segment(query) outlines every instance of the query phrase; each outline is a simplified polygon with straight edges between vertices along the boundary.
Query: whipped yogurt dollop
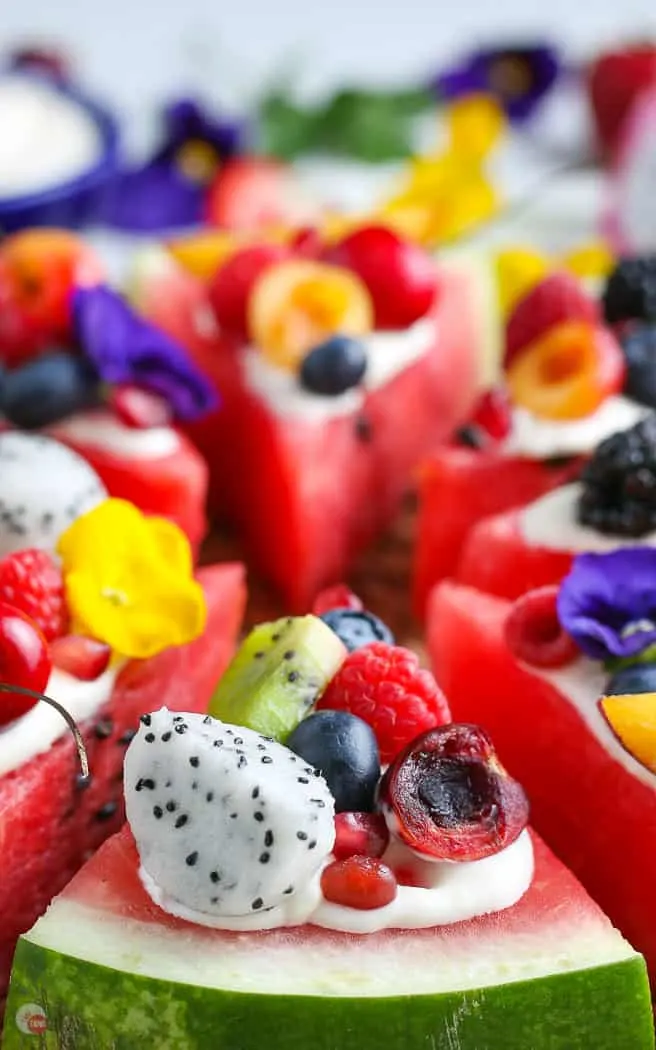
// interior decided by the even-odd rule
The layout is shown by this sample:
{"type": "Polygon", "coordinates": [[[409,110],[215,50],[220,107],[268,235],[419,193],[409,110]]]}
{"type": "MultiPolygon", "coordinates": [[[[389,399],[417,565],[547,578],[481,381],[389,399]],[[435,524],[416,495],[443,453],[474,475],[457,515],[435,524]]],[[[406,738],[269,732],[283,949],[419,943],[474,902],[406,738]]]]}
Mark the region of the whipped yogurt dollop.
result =
{"type": "Polygon", "coordinates": [[[188,909],[164,893],[142,866],[138,872],[145,890],[157,905],[170,914],[202,926],[233,931],[254,931],[309,924],[352,934],[369,934],[388,929],[418,929],[452,924],[506,909],[517,903],[530,887],[534,872],[534,853],[529,831],[525,829],[514,843],[493,856],[473,862],[434,862],[422,860],[400,842],[393,839],[383,860],[393,866],[400,864],[413,870],[418,886],[399,885],[396,899],[384,907],[368,910],[353,909],[326,901],[321,892],[320,873],[306,886],[300,887],[284,906],[237,917],[218,917],[188,909]]]}
{"type": "Polygon", "coordinates": [[[584,552],[609,552],[625,546],[656,546],[656,531],[639,538],[630,538],[602,533],[593,528],[580,524],[577,518],[577,508],[582,489],[581,483],[572,483],[551,491],[518,512],[519,529],[525,542],[531,546],[575,553],[584,552]]]}
{"type": "Polygon", "coordinates": [[[542,419],[520,407],[513,408],[512,429],[502,448],[509,455],[516,455],[539,460],[554,457],[579,455],[591,453],[601,441],[615,433],[629,429],[650,414],[652,410],[623,396],[613,396],[606,399],[596,412],[580,419],[564,421],[542,419]]]}
{"type": "Polygon", "coordinates": [[[0,146],[0,199],[9,199],[39,192],[74,179],[97,164],[103,152],[102,136],[95,121],[82,105],[38,79],[19,74],[8,74],[0,77],[0,107],[1,123],[0,146]]]}
{"type": "MultiPolygon", "coordinates": [[[[4,776],[48,750],[58,740],[70,731],[61,714],[41,700],[25,714],[11,723],[0,728],[0,776],[4,776]]],[[[57,669],[53,669],[44,693],[58,701],[78,723],[93,717],[109,700],[120,665],[110,667],[94,681],[83,681],[57,669]]]]}
{"type": "Polygon", "coordinates": [[[79,413],[48,428],[47,433],[57,440],[91,448],[128,459],[140,460],[162,458],[176,453],[180,446],[180,437],[173,428],[165,426],[146,428],[130,427],[109,411],[103,409],[79,413]]]}
{"type": "Polygon", "coordinates": [[[433,316],[421,319],[405,330],[373,332],[361,338],[366,350],[368,364],[363,383],[358,387],[334,397],[318,395],[306,390],[301,386],[296,373],[273,365],[256,347],[246,347],[242,355],[242,366],[245,385],[266,404],[279,417],[294,417],[316,423],[349,414],[360,409],[368,392],[380,388],[413,363],[420,359],[434,347],[438,336],[438,323],[433,316]]]}

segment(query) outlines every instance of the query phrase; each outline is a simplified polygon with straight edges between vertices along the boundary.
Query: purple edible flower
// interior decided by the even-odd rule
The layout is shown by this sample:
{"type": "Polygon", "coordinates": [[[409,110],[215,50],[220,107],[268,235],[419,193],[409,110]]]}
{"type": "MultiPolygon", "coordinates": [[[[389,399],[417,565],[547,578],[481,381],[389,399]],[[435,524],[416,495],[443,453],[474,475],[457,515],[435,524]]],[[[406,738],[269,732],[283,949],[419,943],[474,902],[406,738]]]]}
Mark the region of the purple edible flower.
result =
{"type": "Polygon", "coordinates": [[[562,626],[573,638],[582,651],[594,659],[630,658],[638,655],[656,642],[656,549],[647,547],[630,547],[604,554],[586,553],[576,557],[570,572],[561,585],[557,603],[558,615],[562,626]]]}
{"type": "Polygon", "coordinates": [[[503,107],[511,122],[522,123],[528,119],[553,85],[560,71],[560,59],[555,49],[547,44],[536,44],[523,46],[480,49],[465,56],[461,62],[436,77],[430,86],[443,98],[452,99],[473,93],[481,92],[493,95],[503,107]]]}
{"type": "Polygon", "coordinates": [[[130,384],[157,394],[166,401],[177,419],[187,421],[195,419],[217,407],[217,399],[213,389],[203,375],[190,360],[183,348],[165,333],[134,313],[122,298],[105,285],[76,289],[73,300],[73,318],[76,337],[85,355],[95,368],[101,380],[110,385],[130,384]]]}
{"type": "Polygon", "coordinates": [[[122,172],[114,184],[106,206],[105,221],[120,228],[139,231],[163,230],[198,224],[203,220],[207,189],[221,163],[244,150],[246,134],[243,122],[218,118],[192,99],[181,99],[168,106],[163,115],[163,137],[153,156],[145,165],[122,172]]]}

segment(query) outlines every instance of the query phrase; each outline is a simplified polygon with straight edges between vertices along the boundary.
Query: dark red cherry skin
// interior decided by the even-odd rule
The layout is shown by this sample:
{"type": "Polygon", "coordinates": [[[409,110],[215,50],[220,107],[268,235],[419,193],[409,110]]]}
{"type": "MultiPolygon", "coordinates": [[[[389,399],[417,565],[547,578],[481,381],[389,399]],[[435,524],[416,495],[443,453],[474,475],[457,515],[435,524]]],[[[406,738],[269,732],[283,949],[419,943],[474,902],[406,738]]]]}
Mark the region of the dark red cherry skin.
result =
{"type": "Polygon", "coordinates": [[[474,861],[496,854],[513,843],[528,824],[528,803],[522,787],[508,775],[499,762],[490,739],[484,730],[475,725],[451,723],[421,734],[391,764],[382,780],[379,792],[379,802],[391,830],[407,845],[421,855],[435,860],[474,861]]]}

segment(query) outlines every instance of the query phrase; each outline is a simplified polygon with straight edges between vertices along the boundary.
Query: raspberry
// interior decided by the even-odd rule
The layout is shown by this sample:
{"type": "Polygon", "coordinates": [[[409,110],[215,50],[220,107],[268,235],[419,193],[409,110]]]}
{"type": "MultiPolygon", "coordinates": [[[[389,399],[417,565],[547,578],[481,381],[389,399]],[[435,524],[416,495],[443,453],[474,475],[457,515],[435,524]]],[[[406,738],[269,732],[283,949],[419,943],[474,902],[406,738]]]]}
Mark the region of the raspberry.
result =
{"type": "Polygon", "coordinates": [[[36,623],[49,642],[65,634],[67,616],[62,575],[58,567],[47,552],[37,549],[26,549],[12,554],[0,561],[0,599],[25,613],[36,623]]]}
{"type": "Polygon", "coordinates": [[[546,586],[529,592],[518,599],[509,613],[505,626],[505,637],[508,647],[516,658],[534,666],[549,668],[561,667],[575,660],[579,653],[575,642],[564,630],[558,618],[557,607],[558,586],[546,586]]]}
{"type": "Polygon", "coordinates": [[[522,350],[557,325],[571,321],[585,322],[594,325],[599,321],[599,311],[596,303],[584,290],[579,282],[570,274],[558,271],[543,280],[518,302],[508,320],[506,330],[506,345],[504,366],[508,367],[522,350]]]}
{"type": "Polygon", "coordinates": [[[430,673],[420,668],[417,655],[405,648],[376,642],[350,653],[320,699],[317,708],[345,710],[367,722],[375,732],[383,762],[389,762],[418,735],[451,720],[447,701],[430,673]]]}

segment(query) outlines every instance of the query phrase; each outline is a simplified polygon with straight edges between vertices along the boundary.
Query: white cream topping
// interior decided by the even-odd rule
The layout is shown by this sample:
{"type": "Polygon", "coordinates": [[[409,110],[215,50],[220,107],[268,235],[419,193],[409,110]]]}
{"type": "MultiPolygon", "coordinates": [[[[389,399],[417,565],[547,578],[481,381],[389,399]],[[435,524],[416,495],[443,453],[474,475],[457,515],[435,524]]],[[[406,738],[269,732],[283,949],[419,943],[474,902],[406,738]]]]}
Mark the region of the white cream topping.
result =
{"type": "Polygon", "coordinates": [[[447,925],[509,908],[523,896],[531,884],[534,870],[533,848],[529,833],[526,829],[513,844],[491,857],[467,863],[437,862],[422,860],[400,843],[393,839],[383,860],[394,866],[399,864],[412,869],[417,886],[399,885],[396,899],[384,907],[368,910],[349,908],[326,901],[322,896],[319,873],[308,886],[300,887],[284,906],[239,917],[217,917],[189,910],[163,893],[141,866],[139,873],[142,883],[153,902],[170,914],[202,926],[233,931],[253,931],[309,924],[355,934],[368,934],[391,928],[416,929],[447,925]]]}
{"type": "MultiPolygon", "coordinates": [[[[40,701],[25,714],[11,723],[0,728],[0,776],[4,776],[48,750],[61,737],[70,731],[61,715],[53,708],[40,701]]],[[[56,669],[51,672],[45,693],[62,704],[78,724],[90,718],[109,700],[120,665],[109,668],[94,681],[83,681],[56,669]]]]}
{"type": "Polygon", "coordinates": [[[176,453],[180,446],[180,438],[173,428],[164,426],[145,428],[130,427],[109,411],[99,410],[77,414],[48,428],[47,433],[53,437],[64,442],[68,441],[110,453],[128,459],[151,459],[162,458],[176,453]]]}
{"type": "Polygon", "coordinates": [[[603,714],[598,702],[603,695],[610,675],[599,662],[582,657],[575,662],[557,670],[540,670],[532,666],[524,665],[525,669],[535,676],[546,681],[556,689],[578,713],[594,737],[611,757],[628,772],[651,788],[656,788],[656,775],[650,771],[627,751],[616,736],[603,714]]]}
{"type": "Polygon", "coordinates": [[[0,198],[9,199],[42,191],[80,176],[99,161],[102,150],[101,134],[94,120],[81,105],[37,79],[17,74],[0,77],[0,109],[2,129],[0,136],[0,198]]]}
{"type": "Polygon", "coordinates": [[[580,483],[572,483],[551,491],[518,512],[519,529],[525,542],[531,546],[563,551],[580,552],[608,552],[627,546],[656,546],[656,531],[636,539],[605,534],[577,522],[577,506],[582,487],[580,483]]]}
{"type": "Polygon", "coordinates": [[[513,409],[512,430],[502,449],[510,455],[518,455],[533,459],[541,459],[591,453],[601,441],[615,433],[628,429],[651,413],[650,409],[622,396],[614,396],[605,400],[596,412],[583,418],[569,421],[559,421],[542,419],[519,407],[513,409]]]}
{"type": "Polygon", "coordinates": [[[302,387],[295,372],[280,368],[272,363],[255,347],[246,347],[242,354],[243,375],[246,386],[266,403],[275,414],[281,417],[296,417],[317,423],[357,411],[363,405],[366,393],[383,386],[410,365],[421,358],[436,344],[438,324],[434,317],[421,319],[407,329],[398,331],[377,331],[361,338],[367,353],[367,369],[361,386],[334,397],[313,394],[302,387]]]}

